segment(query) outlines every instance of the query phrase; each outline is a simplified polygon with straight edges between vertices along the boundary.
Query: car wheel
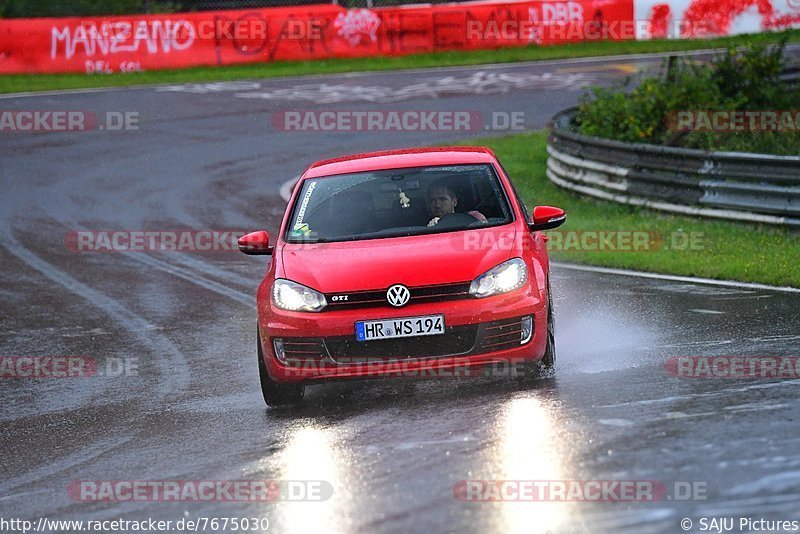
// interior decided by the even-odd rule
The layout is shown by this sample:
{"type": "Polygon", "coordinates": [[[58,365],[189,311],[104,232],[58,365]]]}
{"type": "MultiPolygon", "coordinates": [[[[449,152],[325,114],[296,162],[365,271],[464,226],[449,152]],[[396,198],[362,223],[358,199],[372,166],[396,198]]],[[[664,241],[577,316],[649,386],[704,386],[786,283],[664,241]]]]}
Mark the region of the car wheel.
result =
{"type": "Polygon", "coordinates": [[[281,384],[273,381],[269,376],[264,362],[262,344],[259,334],[257,340],[258,365],[261,388],[263,397],[266,404],[271,407],[288,406],[297,404],[303,399],[305,386],[297,384],[281,384]]]}
{"type": "Polygon", "coordinates": [[[552,297],[548,294],[548,308],[547,331],[547,340],[545,352],[540,362],[540,366],[541,370],[550,373],[554,370],[556,359],[556,351],[554,329],[555,331],[552,301],[552,297]]]}
{"type": "Polygon", "coordinates": [[[530,379],[545,378],[552,376],[554,372],[556,356],[554,330],[554,319],[552,311],[552,301],[548,295],[548,305],[547,326],[546,330],[547,334],[546,348],[544,354],[540,360],[524,362],[516,365],[516,375],[518,379],[524,382],[530,379]]]}

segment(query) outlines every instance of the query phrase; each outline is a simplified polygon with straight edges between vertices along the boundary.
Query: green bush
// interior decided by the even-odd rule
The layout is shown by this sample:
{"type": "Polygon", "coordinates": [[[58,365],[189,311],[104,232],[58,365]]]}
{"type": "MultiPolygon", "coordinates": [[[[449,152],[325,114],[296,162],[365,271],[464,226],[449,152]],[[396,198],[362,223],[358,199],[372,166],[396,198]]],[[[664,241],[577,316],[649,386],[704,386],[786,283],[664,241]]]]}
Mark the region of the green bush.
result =
{"type": "Polygon", "coordinates": [[[778,79],[783,67],[784,40],[776,46],[758,45],[742,51],[732,50],[708,63],[699,63],[680,58],[665,62],[660,77],[646,77],[635,87],[631,89],[632,80],[611,89],[599,87],[581,101],[576,120],[580,133],[628,142],[638,142],[710,150],[757,152],[797,156],[800,151],[800,134],[795,131],[755,132],[678,132],[671,129],[668,118],[679,111],[734,111],[791,110],[800,108],[800,95],[778,79]]]}

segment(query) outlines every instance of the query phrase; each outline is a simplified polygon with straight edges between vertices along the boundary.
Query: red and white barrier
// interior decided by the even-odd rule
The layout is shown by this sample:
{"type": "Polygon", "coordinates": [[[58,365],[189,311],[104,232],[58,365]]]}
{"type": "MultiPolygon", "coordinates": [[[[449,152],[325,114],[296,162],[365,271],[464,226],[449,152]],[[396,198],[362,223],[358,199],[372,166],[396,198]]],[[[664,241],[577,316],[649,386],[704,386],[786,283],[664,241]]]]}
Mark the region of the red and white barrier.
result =
{"type": "Polygon", "coordinates": [[[633,20],[633,6],[630,0],[578,0],[565,2],[480,3],[372,9],[346,9],[332,4],[298,7],[160,15],[50,19],[0,19],[0,73],[85,72],[113,72],[291,60],[314,60],[335,57],[388,56],[448,50],[463,50],[535,44],[553,44],[581,40],[581,28],[588,24],[599,34],[605,26],[633,20]]]}
{"type": "Polygon", "coordinates": [[[800,0],[592,0],[550,1],[533,0],[520,2],[451,4],[369,9],[347,9],[332,4],[283,8],[156,15],[49,19],[0,19],[0,74],[77,72],[100,73],[280,61],[316,60],[335,57],[391,56],[450,50],[470,50],[511,46],[548,45],[591,40],[644,39],[654,37],[696,37],[800,27],[800,0]]]}
{"type": "Polygon", "coordinates": [[[800,0],[636,0],[634,12],[637,20],[647,20],[649,24],[639,26],[638,39],[662,38],[699,38],[783,30],[800,27],[800,0]]]}

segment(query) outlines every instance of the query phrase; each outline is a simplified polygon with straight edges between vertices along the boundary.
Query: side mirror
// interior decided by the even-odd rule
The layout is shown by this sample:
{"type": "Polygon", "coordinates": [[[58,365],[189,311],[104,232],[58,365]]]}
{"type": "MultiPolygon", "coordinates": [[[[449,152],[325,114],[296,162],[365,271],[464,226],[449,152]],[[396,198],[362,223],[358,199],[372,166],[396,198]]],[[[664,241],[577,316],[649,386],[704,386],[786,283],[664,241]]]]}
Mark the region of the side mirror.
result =
{"type": "Polygon", "coordinates": [[[271,255],[274,251],[274,247],[269,246],[269,237],[266,231],[257,231],[240,236],[237,242],[240,252],[250,255],[271,255]]]}
{"type": "Polygon", "coordinates": [[[555,228],[563,224],[566,220],[566,213],[561,209],[556,207],[544,206],[536,206],[533,211],[533,223],[528,224],[531,231],[541,231],[555,228]]]}

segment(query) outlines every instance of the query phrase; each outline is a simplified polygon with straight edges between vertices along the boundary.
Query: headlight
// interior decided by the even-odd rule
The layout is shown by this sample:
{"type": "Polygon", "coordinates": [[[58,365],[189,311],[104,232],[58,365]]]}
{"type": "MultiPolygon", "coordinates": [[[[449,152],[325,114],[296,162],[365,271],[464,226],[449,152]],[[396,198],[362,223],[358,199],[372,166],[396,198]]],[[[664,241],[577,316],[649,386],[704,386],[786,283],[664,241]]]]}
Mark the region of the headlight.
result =
{"type": "Polygon", "coordinates": [[[482,298],[498,294],[506,293],[517,289],[523,286],[527,281],[527,268],[523,260],[519,258],[514,258],[503,263],[495,267],[473,280],[470,286],[470,292],[474,297],[482,298]]]}
{"type": "Polygon", "coordinates": [[[274,284],[272,290],[273,303],[279,308],[290,311],[307,311],[316,312],[322,310],[327,304],[325,296],[317,291],[292,281],[283,279],[277,279],[274,284]]]}

